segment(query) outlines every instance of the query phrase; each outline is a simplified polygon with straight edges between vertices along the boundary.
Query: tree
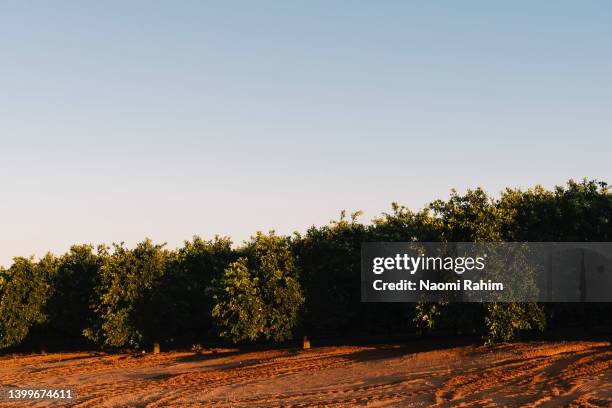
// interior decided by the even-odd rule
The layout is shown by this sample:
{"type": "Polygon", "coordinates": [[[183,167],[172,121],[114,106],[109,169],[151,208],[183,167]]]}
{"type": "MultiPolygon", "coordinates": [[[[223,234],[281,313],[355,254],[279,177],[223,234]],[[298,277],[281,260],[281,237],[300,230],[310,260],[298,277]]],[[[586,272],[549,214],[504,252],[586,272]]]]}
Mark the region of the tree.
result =
{"type": "Polygon", "coordinates": [[[53,289],[52,293],[44,308],[48,319],[47,324],[40,328],[40,336],[54,337],[58,343],[62,342],[64,346],[71,344],[78,344],[82,342],[83,336],[83,331],[94,317],[90,306],[95,300],[95,289],[104,252],[94,253],[93,245],[73,245],[69,252],[57,259],[57,271],[51,282],[53,289]]]}
{"type": "Polygon", "coordinates": [[[533,330],[544,330],[546,319],[543,308],[535,303],[522,303],[515,302],[511,303],[493,303],[487,304],[487,313],[484,319],[487,334],[485,338],[487,344],[491,344],[499,342],[507,342],[515,339],[517,335],[520,331],[533,330]]]}
{"type": "Polygon", "coordinates": [[[225,270],[223,277],[215,282],[213,291],[215,304],[213,308],[213,315],[217,320],[221,335],[234,341],[249,339],[253,340],[263,337],[277,341],[289,339],[298,320],[298,313],[304,301],[299,281],[299,276],[289,238],[277,236],[272,232],[266,235],[260,232],[238,252],[244,254],[242,258],[225,270]],[[242,300],[237,302],[236,296],[242,300]]]}
{"type": "Polygon", "coordinates": [[[208,290],[214,280],[222,277],[230,262],[237,258],[231,247],[232,243],[229,238],[216,237],[212,240],[208,241],[196,236],[190,241],[186,241],[183,247],[179,248],[172,260],[168,265],[168,270],[160,283],[156,292],[156,304],[165,305],[163,312],[165,316],[167,339],[186,343],[190,341],[199,341],[210,336],[213,326],[212,311],[214,303],[208,290]]]}
{"type": "Polygon", "coordinates": [[[222,277],[214,282],[215,286],[213,292],[212,297],[215,304],[212,310],[212,316],[216,319],[220,332],[221,337],[237,342],[248,340],[256,340],[264,333],[265,325],[264,306],[259,285],[259,278],[253,276],[249,270],[247,258],[239,258],[236,262],[232,263],[225,270],[222,277]]]}
{"type": "Polygon", "coordinates": [[[328,225],[320,227],[311,227],[304,236],[297,235],[293,243],[297,261],[301,271],[301,280],[306,299],[302,317],[302,330],[312,335],[331,335],[364,329],[365,322],[364,312],[373,308],[372,304],[361,303],[360,287],[361,265],[360,259],[361,243],[368,240],[368,228],[357,221],[360,212],[354,213],[348,220],[343,210],[338,221],[333,221],[328,225]]]}
{"type": "Polygon", "coordinates": [[[163,314],[158,313],[166,307],[154,301],[160,282],[166,271],[166,266],[171,255],[162,245],[155,245],[148,239],[138,244],[133,250],[126,248],[123,243],[114,245],[113,253],[104,257],[100,270],[100,279],[96,291],[99,302],[92,307],[97,319],[84,332],[86,337],[104,346],[115,347],[130,347],[139,348],[163,335],[164,326],[163,314]]]}
{"type": "Polygon", "coordinates": [[[499,201],[499,207],[513,213],[512,218],[507,219],[503,227],[503,236],[504,240],[525,241],[608,241],[612,239],[612,196],[606,183],[593,180],[589,181],[585,180],[579,183],[571,180],[564,186],[557,186],[553,191],[549,191],[540,186],[524,191],[517,189],[507,189],[502,195],[499,201]]]}
{"type": "MultiPolygon", "coordinates": [[[[502,241],[506,227],[515,222],[517,211],[516,207],[499,200],[495,200],[489,197],[484,190],[478,188],[474,190],[468,190],[463,197],[453,190],[448,201],[437,200],[430,205],[440,224],[441,236],[445,242],[495,242],[502,241]]],[[[483,336],[487,342],[500,341],[507,341],[514,338],[520,330],[543,329],[545,320],[543,316],[543,307],[534,303],[494,303],[481,303],[459,305],[449,304],[443,314],[460,332],[484,331],[483,336]]],[[[441,315],[431,314],[425,307],[423,310],[430,315],[437,317],[441,315]]]]}
{"type": "Polygon", "coordinates": [[[7,270],[0,271],[0,348],[4,348],[17,345],[27,337],[32,328],[47,321],[47,316],[44,311],[45,305],[52,293],[53,289],[51,283],[56,271],[56,260],[52,255],[48,254],[38,262],[34,262],[32,258],[16,257],[11,267],[7,270]]]}
{"type": "MultiPolygon", "coordinates": [[[[79,333],[105,347],[142,347],[154,341],[190,343],[218,333],[232,341],[285,340],[300,331],[312,336],[355,334],[402,333],[416,328],[459,333],[481,333],[487,342],[508,341],[528,330],[542,330],[545,323],[609,322],[612,311],[610,304],[585,304],[578,307],[560,304],[510,303],[453,304],[449,302],[412,304],[364,303],[360,302],[361,244],[369,241],[462,242],[547,241],[612,241],[612,195],[606,183],[591,180],[571,181],[550,191],[540,186],[528,190],[506,189],[497,200],[479,188],[460,194],[453,190],[448,199],[435,201],[416,213],[395,203],[390,214],[384,213],[369,226],[358,221],[359,212],[347,217],[343,211],[339,220],[290,237],[259,233],[234,251],[230,239],[216,237],[209,242],[196,237],[174,252],[146,240],[130,250],[121,243],[110,248],[79,244],[58,258],[49,254],[37,262],[30,258],[16,258],[8,269],[0,268],[0,348],[56,339],[69,347],[78,343],[79,333]]],[[[519,290],[531,290],[527,272],[515,255],[517,280],[525,283],[519,290]]]]}
{"type": "MultiPolygon", "coordinates": [[[[511,241],[569,241],[596,241],[606,242],[612,240],[612,195],[606,182],[585,179],[580,182],[569,180],[565,186],[557,186],[551,191],[539,186],[523,191],[519,189],[506,189],[499,201],[499,207],[512,212],[514,216],[503,225],[503,239],[511,241]]],[[[553,324],[582,323],[588,326],[590,322],[605,320],[612,316],[612,306],[608,303],[595,303],[583,304],[579,307],[565,303],[549,303],[545,305],[549,321],[553,324]]]]}

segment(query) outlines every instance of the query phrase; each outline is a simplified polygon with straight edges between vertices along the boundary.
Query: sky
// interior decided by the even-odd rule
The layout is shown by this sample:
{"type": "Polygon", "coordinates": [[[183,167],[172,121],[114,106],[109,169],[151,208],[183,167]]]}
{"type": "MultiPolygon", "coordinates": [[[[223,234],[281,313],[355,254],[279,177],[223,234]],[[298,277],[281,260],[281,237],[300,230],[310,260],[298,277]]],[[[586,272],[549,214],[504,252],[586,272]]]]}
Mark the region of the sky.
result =
{"type": "Polygon", "coordinates": [[[215,234],[228,235],[238,244],[259,230],[290,233],[337,219],[341,210],[363,210],[365,222],[389,209],[393,200],[416,210],[437,198],[447,198],[452,187],[460,191],[480,185],[495,196],[506,187],[554,186],[574,177],[612,181],[612,3],[608,1],[491,2],[341,1],[217,1],[103,1],[0,1],[0,265],[9,266],[13,257],[62,253],[75,243],[135,243],[147,237],[174,248],[196,234],[210,240],[215,234]]]}

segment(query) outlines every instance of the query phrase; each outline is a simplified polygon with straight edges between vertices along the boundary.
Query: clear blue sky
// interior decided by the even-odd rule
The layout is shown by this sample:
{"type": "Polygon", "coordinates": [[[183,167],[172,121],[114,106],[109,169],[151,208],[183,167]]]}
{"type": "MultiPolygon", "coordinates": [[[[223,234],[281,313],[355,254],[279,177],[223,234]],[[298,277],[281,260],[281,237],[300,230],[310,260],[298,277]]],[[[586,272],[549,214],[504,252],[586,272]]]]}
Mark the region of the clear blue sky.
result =
{"type": "Polygon", "coordinates": [[[608,1],[443,2],[375,1],[242,2],[2,1],[0,11],[0,264],[8,265],[13,256],[66,251],[71,243],[125,241],[130,245],[147,236],[175,247],[195,233],[209,239],[216,233],[230,235],[239,243],[258,230],[274,229],[285,234],[336,218],[340,210],[364,210],[366,220],[388,209],[393,200],[417,209],[433,199],[447,197],[450,189],[482,186],[495,195],[505,186],[527,187],[539,183],[549,187],[574,177],[612,180],[612,3],[608,1]]]}

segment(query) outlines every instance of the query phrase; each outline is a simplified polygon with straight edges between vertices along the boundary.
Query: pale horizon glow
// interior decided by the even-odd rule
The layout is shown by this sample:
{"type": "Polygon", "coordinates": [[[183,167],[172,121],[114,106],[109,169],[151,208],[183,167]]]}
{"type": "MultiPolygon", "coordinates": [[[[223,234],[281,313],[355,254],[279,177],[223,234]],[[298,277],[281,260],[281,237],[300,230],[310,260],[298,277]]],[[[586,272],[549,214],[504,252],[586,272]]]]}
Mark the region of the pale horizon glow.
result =
{"type": "Polygon", "coordinates": [[[72,244],[125,242],[131,246],[147,237],[175,248],[194,235],[210,240],[216,233],[240,243],[259,230],[288,234],[337,219],[341,210],[364,210],[364,222],[389,210],[393,200],[416,211],[437,198],[447,198],[452,187],[460,191],[480,186],[495,197],[506,187],[549,187],[584,178],[612,181],[612,135],[612,3],[601,1],[578,3],[568,1],[495,3],[475,1],[457,3],[377,2],[158,2],[8,2],[0,4],[0,187],[0,265],[9,266],[13,257],[66,252],[72,244]]]}

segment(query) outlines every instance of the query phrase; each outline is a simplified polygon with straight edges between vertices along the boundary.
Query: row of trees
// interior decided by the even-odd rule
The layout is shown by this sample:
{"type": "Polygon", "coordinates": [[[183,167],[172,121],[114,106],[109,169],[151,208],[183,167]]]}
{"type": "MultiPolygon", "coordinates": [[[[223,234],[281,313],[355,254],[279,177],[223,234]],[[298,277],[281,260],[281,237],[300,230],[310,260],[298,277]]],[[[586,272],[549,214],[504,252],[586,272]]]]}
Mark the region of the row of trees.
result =
{"type": "MultiPolygon", "coordinates": [[[[361,334],[394,334],[436,330],[451,333],[481,333],[489,342],[512,340],[521,330],[543,330],[547,321],[557,325],[580,320],[582,312],[563,305],[513,304],[376,304],[360,302],[360,251],[362,242],[371,241],[609,241],[612,237],[612,196],[604,182],[584,181],[577,183],[572,181],[551,191],[538,187],[526,191],[507,189],[495,200],[481,189],[469,190],[463,196],[454,191],[448,200],[437,200],[416,213],[394,203],[390,213],[384,213],[369,224],[358,222],[359,212],[347,217],[343,211],[338,221],[291,236],[259,233],[236,249],[229,239],[217,237],[209,241],[195,237],[175,251],[146,240],[131,248],[119,243],[112,246],[75,245],[62,256],[47,255],[37,261],[31,258],[15,258],[9,269],[0,269],[0,349],[25,344],[55,343],[74,347],[94,344],[100,347],[147,347],[153,340],[181,345],[221,338],[236,342],[262,340],[284,341],[296,334],[323,336],[361,334]]],[[[612,314],[609,305],[598,305],[589,310],[589,316],[604,319],[612,314]]]]}

